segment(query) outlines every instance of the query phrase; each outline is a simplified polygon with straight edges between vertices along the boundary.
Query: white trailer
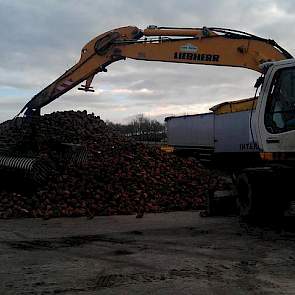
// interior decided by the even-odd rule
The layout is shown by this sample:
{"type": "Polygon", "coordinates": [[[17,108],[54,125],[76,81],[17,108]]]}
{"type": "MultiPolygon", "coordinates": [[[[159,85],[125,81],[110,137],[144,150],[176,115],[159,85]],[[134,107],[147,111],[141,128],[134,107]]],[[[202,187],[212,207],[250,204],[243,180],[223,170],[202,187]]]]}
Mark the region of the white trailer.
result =
{"type": "Polygon", "coordinates": [[[168,144],[173,147],[177,150],[195,150],[214,149],[214,112],[202,114],[190,115],[172,117],[168,117],[165,119],[167,126],[167,132],[168,144]]]}
{"type": "Polygon", "coordinates": [[[250,99],[223,103],[211,108],[212,112],[208,113],[192,115],[169,117],[165,119],[167,126],[168,145],[172,146],[177,151],[191,151],[200,152],[211,151],[214,153],[238,153],[259,152],[260,150],[256,138],[255,130],[252,125],[251,121],[255,113],[255,108],[256,100],[252,98],[250,99]]]}

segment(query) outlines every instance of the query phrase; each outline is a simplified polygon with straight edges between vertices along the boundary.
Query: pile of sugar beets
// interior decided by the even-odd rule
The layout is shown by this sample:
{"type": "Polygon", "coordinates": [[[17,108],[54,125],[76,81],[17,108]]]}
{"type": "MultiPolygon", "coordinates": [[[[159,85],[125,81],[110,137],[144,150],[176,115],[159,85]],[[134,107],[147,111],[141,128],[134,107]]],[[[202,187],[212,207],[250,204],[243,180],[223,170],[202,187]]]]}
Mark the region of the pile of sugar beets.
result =
{"type": "Polygon", "coordinates": [[[15,174],[10,171],[2,171],[2,180],[0,184],[0,218],[33,217],[40,217],[44,218],[84,216],[92,217],[98,215],[133,214],[143,214],[143,212],[162,212],[176,210],[204,209],[205,199],[210,190],[222,189],[224,185],[220,176],[212,170],[205,169],[199,162],[191,158],[182,158],[163,152],[157,147],[153,147],[138,143],[110,129],[99,117],[84,111],[65,111],[52,113],[30,121],[25,118],[20,118],[0,124],[0,148],[5,149],[14,155],[26,157],[38,157],[45,161],[52,168],[44,183],[33,183],[28,180],[17,179],[15,174]],[[69,143],[80,144],[86,148],[88,156],[86,164],[79,165],[69,162],[57,153],[55,147],[61,143],[69,143]]]}

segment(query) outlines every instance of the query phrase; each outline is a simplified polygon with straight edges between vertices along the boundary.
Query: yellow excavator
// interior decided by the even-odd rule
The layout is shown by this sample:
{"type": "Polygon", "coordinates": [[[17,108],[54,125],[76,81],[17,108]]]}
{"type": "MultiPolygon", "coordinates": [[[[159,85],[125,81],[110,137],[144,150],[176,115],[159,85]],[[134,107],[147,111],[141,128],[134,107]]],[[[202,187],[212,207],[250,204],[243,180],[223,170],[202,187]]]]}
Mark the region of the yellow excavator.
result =
{"type": "MultiPolygon", "coordinates": [[[[39,115],[42,108],[57,98],[82,82],[86,81],[79,89],[88,92],[94,92],[91,84],[95,75],[100,72],[106,72],[109,64],[128,58],[146,61],[152,61],[237,67],[250,69],[261,73],[261,77],[257,80],[255,87],[260,89],[260,93],[253,108],[253,116],[251,116],[248,129],[244,131],[258,146],[259,163],[250,167],[245,166],[237,172],[237,186],[239,193],[238,203],[241,215],[248,216],[259,214],[267,209],[272,214],[279,210],[275,198],[269,197],[269,193],[275,191],[280,195],[280,189],[291,182],[291,176],[294,172],[293,168],[295,157],[295,61],[291,55],[274,41],[256,36],[245,32],[229,29],[208,27],[198,28],[186,28],[150,26],[143,30],[133,26],[126,26],[109,31],[94,38],[82,48],[80,61],[76,64],[30,100],[21,111],[27,117],[39,115]],[[275,182],[278,189],[274,190],[271,184],[275,182]]],[[[284,198],[278,194],[277,199],[284,198]]]]}
{"type": "Polygon", "coordinates": [[[264,70],[260,67],[263,63],[283,60],[293,58],[290,54],[278,45],[275,41],[265,39],[239,31],[217,28],[176,28],[149,26],[146,30],[141,30],[136,27],[129,26],[112,30],[98,36],[85,45],[82,49],[81,53],[81,57],[78,63],[68,70],[51,84],[33,97],[24,107],[21,112],[25,112],[27,116],[34,112],[40,112],[40,109],[85,80],[87,82],[78,89],[87,91],[95,91],[91,86],[92,80],[97,73],[107,71],[107,66],[114,62],[128,58],[147,61],[155,61],[179,63],[213,65],[248,68],[260,72],[264,70]]]}

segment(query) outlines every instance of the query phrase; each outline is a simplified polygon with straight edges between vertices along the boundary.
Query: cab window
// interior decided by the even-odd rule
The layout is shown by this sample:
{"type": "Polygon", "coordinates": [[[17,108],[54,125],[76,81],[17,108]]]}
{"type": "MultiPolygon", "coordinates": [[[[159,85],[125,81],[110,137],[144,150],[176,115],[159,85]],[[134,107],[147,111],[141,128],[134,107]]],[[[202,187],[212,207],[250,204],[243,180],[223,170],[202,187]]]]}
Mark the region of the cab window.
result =
{"type": "Polygon", "coordinates": [[[274,77],[268,97],[266,108],[265,117],[265,125],[267,129],[270,133],[280,133],[288,131],[295,129],[295,67],[280,70],[275,73],[274,77]]]}

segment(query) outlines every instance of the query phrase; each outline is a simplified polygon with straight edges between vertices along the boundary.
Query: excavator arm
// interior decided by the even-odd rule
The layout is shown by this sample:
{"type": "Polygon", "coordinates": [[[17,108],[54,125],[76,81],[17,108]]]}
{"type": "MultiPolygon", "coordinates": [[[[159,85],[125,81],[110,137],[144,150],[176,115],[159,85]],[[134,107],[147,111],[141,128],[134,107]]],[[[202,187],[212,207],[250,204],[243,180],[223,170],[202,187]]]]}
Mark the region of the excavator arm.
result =
{"type": "Polygon", "coordinates": [[[278,45],[275,41],[266,39],[240,31],[217,28],[177,28],[149,26],[146,30],[141,30],[136,27],[129,26],[123,27],[110,31],[98,36],[85,45],[82,49],[80,61],[52,83],[37,94],[25,105],[20,114],[24,112],[29,115],[35,112],[39,113],[40,109],[85,80],[87,82],[78,89],[80,90],[89,91],[94,91],[90,84],[97,73],[107,71],[106,67],[111,63],[128,58],[139,60],[209,65],[239,67],[246,68],[261,72],[260,65],[265,62],[270,61],[275,61],[292,58],[290,54],[278,45]]]}

